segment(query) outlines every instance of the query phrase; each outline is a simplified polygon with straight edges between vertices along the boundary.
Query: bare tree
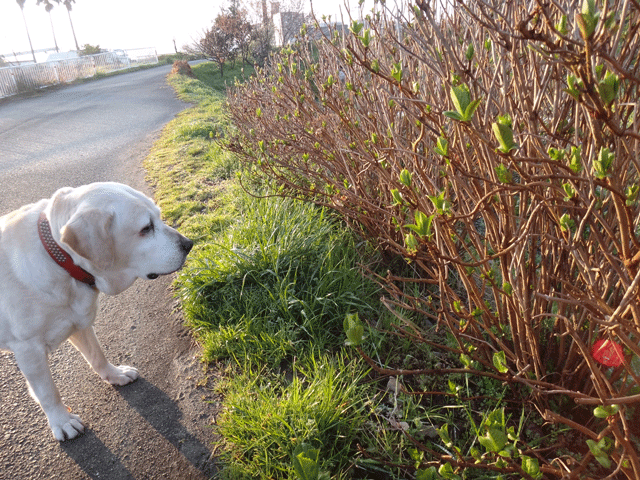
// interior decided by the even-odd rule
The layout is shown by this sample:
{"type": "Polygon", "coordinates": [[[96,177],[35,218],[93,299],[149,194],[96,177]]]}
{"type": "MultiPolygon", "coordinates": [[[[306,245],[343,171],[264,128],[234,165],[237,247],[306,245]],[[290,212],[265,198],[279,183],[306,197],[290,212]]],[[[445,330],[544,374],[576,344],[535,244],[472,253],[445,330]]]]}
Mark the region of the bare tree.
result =
{"type": "Polygon", "coordinates": [[[205,30],[202,38],[191,45],[186,46],[185,50],[189,53],[201,55],[218,64],[221,76],[223,76],[226,64],[235,60],[239,53],[245,63],[249,61],[250,47],[252,35],[252,28],[247,19],[247,11],[239,8],[236,0],[227,10],[223,10],[215,19],[211,28],[205,30]]]}

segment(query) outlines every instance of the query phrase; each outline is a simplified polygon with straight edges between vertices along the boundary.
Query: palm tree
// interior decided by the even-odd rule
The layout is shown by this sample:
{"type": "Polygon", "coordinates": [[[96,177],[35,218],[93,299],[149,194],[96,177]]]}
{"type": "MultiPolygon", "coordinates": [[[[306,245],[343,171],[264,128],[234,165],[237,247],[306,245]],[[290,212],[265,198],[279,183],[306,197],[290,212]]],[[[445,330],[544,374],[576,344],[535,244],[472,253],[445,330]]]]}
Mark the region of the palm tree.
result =
{"type": "Polygon", "coordinates": [[[68,11],[68,15],[72,31],[74,38],[76,49],[78,52],[80,49],[77,40],[70,13],[71,13],[72,8],[72,4],[75,3],[75,0],[64,0],[63,2],[68,11]]]}
{"type": "Polygon", "coordinates": [[[37,63],[34,52],[32,43],[28,29],[26,18],[24,14],[24,6],[26,2],[26,0],[16,0],[17,3],[21,9],[22,14],[24,23],[28,38],[32,55],[34,63],[37,63]]]}
{"type": "MultiPolygon", "coordinates": [[[[59,52],[59,50],[55,33],[54,26],[51,14],[51,11],[54,7],[50,0],[37,0],[36,4],[39,5],[43,3],[44,3],[46,12],[49,14],[50,21],[55,47],[56,52],[59,52]]],[[[55,3],[60,3],[60,0],[53,0],[57,2],[55,3]]]]}
{"type": "Polygon", "coordinates": [[[45,7],[45,9],[49,15],[52,31],[55,47],[56,52],[59,52],[59,50],[55,33],[53,22],[51,15],[51,10],[53,9],[53,5],[51,3],[47,3],[45,7]]]}

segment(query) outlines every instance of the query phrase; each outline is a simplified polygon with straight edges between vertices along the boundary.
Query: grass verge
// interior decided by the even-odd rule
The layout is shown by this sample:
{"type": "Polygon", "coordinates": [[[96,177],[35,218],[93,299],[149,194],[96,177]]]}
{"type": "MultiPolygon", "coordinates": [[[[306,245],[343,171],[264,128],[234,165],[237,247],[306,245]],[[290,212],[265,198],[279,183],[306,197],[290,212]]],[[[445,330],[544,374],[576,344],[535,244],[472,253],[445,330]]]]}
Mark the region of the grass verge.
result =
{"type": "MultiPolygon", "coordinates": [[[[176,75],[169,79],[181,98],[195,104],[169,123],[145,164],[165,219],[196,241],[196,247],[177,282],[185,316],[203,348],[205,360],[222,366],[228,373],[224,382],[225,406],[218,425],[226,443],[221,478],[294,478],[296,456],[318,451],[317,467],[327,476],[344,479],[352,473],[357,444],[365,442],[362,436],[372,402],[363,378],[368,371],[360,358],[344,346],[343,320],[348,313],[373,315],[379,294],[377,286],[359,272],[360,253],[353,237],[325,210],[291,200],[251,197],[240,188],[237,176],[240,166],[217,144],[230,126],[224,112],[223,82],[211,64],[201,64],[192,68],[198,80],[176,75]]],[[[226,82],[241,71],[227,71],[226,82]]]]}

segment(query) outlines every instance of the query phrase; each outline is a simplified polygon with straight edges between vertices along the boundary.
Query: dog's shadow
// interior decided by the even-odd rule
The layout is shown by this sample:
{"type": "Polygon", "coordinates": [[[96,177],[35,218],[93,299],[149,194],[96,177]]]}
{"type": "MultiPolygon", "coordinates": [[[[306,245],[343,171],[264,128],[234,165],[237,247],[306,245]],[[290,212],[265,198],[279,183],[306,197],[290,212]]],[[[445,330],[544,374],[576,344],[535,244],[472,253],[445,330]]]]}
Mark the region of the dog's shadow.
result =
{"type": "MultiPolygon", "coordinates": [[[[163,391],[143,378],[139,378],[135,383],[122,387],[117,387],[117,392],[153,429],[178,450],[189,463],[206,478],[212,478],[217,471],[211,450],[184,426],[180,422],[182,412],[176,403],[163,391]]],[[[141,472],[130,472],[122,462],[120,456],[111,451],[98,437],[92,429],[88,428],[83,435],[71,441],[63,442],[60,447],[93,479],[129,479],[138,478],[141,472]]],[[[127,452],[133,455],[136,452],[127,452]]]]}

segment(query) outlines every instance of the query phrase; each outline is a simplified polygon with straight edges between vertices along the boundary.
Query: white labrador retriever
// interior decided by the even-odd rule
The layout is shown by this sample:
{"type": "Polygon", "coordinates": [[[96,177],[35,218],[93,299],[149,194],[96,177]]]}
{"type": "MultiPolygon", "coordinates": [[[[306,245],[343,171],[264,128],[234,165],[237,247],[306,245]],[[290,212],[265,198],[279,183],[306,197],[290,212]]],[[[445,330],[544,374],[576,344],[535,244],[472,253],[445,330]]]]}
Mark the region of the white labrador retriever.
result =
{"type": "Polygon", "coordinates": [[[105,381],[117,385],[124,385],[138,378],[137,369],[127,366],[114,366],[106,359],[94,333],[93,325],[96,315],[98,294],[115,295],[127,289],[137,278],[152,279],[174,272],[182,266],[194,243],[161,221],[159,208],[145,195],[125,185],[114,183],[96,183],[78,188],[61,188],[50,198],[21,208],[0,218],[0,348],[12,350],[29,386],[30,393],[43,409],[55,438],[60,441],[77,437],[84,429],[83,422],[64,405],[50,373],[48,355],[67,339],[79,350],[90,365],[105,381]]]}

